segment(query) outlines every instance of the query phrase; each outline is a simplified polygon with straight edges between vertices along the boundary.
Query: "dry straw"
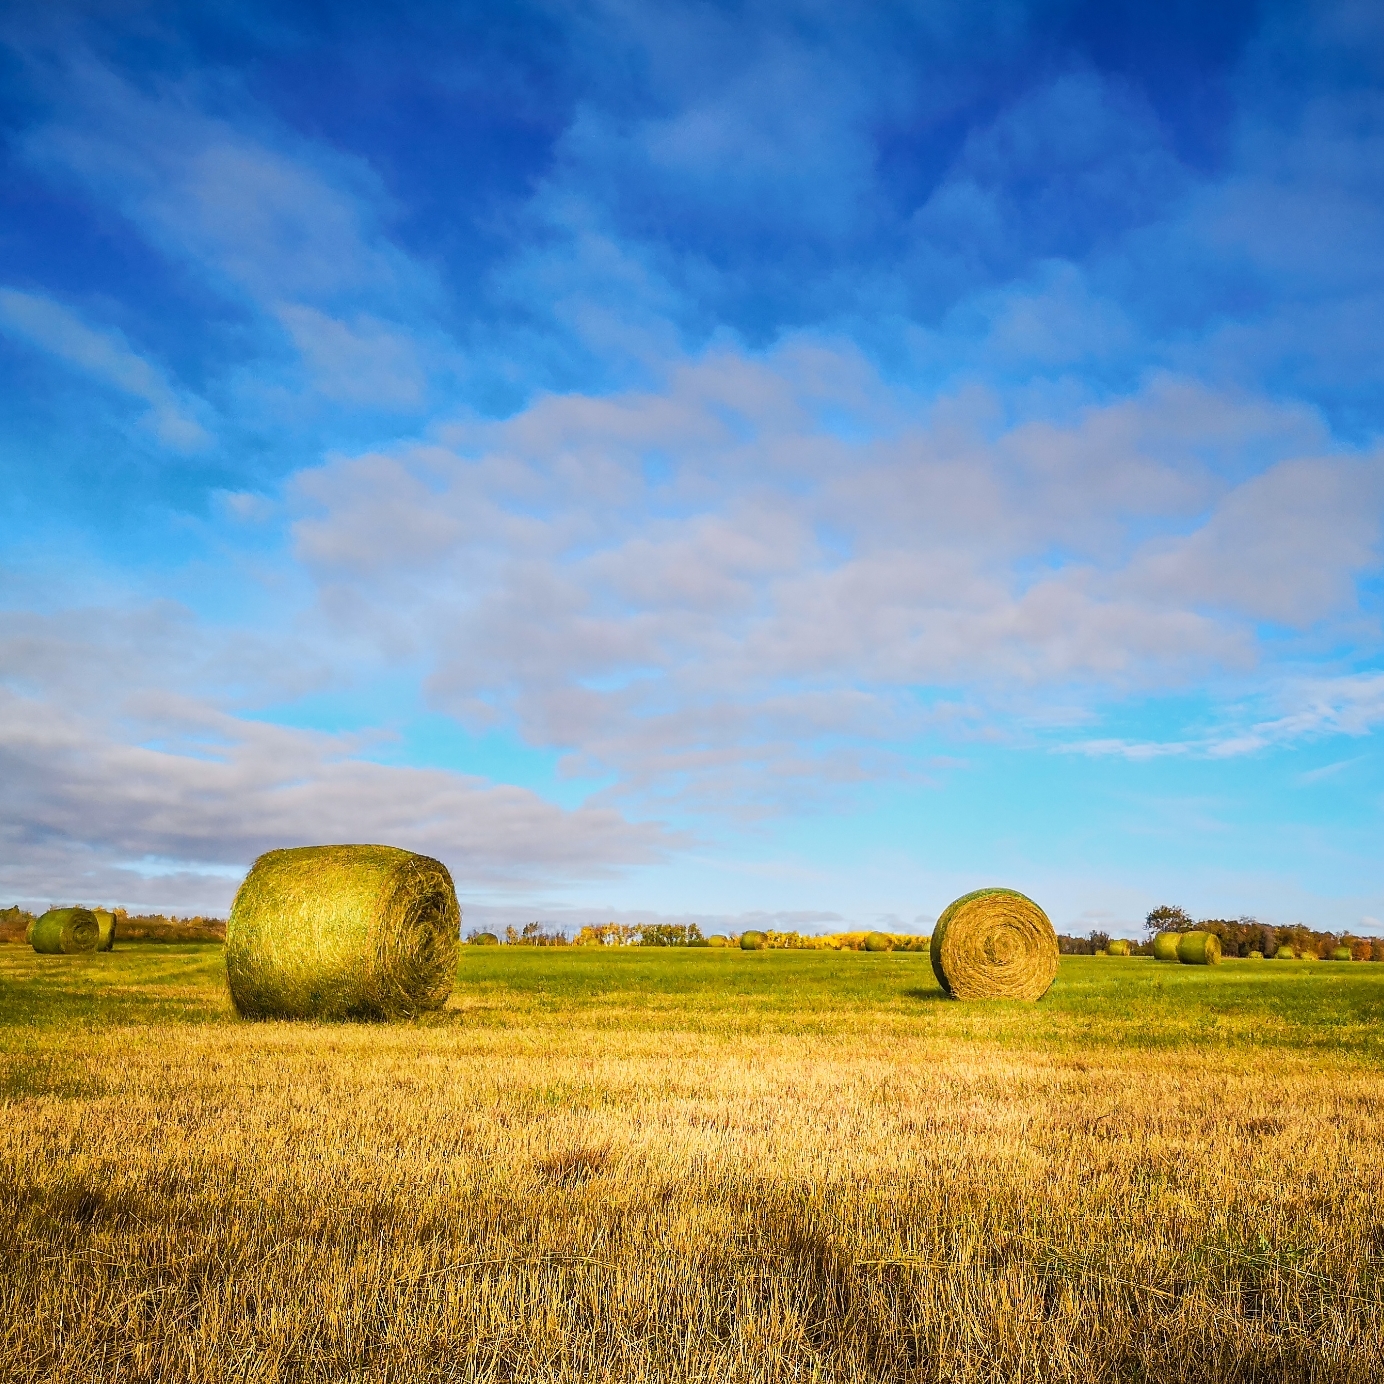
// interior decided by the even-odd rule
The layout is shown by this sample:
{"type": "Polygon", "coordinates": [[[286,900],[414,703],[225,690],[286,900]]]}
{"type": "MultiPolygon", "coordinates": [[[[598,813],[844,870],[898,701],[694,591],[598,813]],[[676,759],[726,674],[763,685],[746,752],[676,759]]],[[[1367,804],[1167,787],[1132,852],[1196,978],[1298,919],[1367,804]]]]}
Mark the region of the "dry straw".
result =
{"type": "Polygon", "coordinates": [[[1353,954],[1350,946],[1338,946],[1331,951],[1330,958],[1334,961],[1349,961],[1353,960],[1353,954]]]}
{"type": "Polygon", "coordinates": [[[1219,964],[1221,960],[1221,947],[1219,939],[1212,933],[1194,931],[1182,934],[1178,946],[1178,959],[1182,964],[1195,965],[1212,965],[1219,964]]]}
{"type": "Polygon", "coordinates": [[[1181,934],[1173,932],[1160,932],[1153,940],[1153,954],[1156,960],[1175,962],[1179,960],[1178,948],[1181,934]]]}
{"type": "Polygon", "coordinates": [[[1058,973],[1059,949],[1055,933],[1044,911],[1028,897],[1009,889],[987,888],[965,895],[946,907],[932,932],[931,959],[934,972],[945,991],[957,999],[1007,998],[1034,1001],[1046,993],[1058,973]]]}
{"type": "Polygon", "coordinates": [[[870,952],[887,952],[892,950],[894,945],[892,937],[881,932],[875,931],[867,934],[862,943],[863,950],[870,952]]]}
{"type": "Polygon", "coordinates": [[[767,949],[768,939],[764,932],[752,930],[742,933],[739,944],[744,951],[767,949]]]}
{"type": "Polygon", "coordinates": [[[97,920],[99,931],[99,938],[96,950],[106,952],[113,951],[116,933],[116,917],[111,911],[103,909],[94,909],[92,911],[97,920]]]}
{"type": "Polygon", "coordinates": [[[235,898],[229,919],[226,946],[227,975],[233,1003],[243,1016],[326,1019],[403,1017],[442,1007],[451,992],[456,975],[460,914],[451,877],[441,862],[397,848],[373,845],[337,845],[274,850],[256,860],[235,898]]]}
{"type": "Polygon", "coordinates": [[[1275,953],[1275,959],[1296,959],[1296,954],[1292,946],[1287,944],[1283,944],[1278,947],[1275,953]]]}
{"type": "Polygon", "coordinates": [[[1124,939],[1114,939],[1107,944],[1106,953],[1112,957],[1128,957],[1131,953],[1130,943],[1124,939]]]}
{"type": "Polygon", "coordinates": [[[43,954],[69,954],[96,951],[99,940],[100,930],[97,918],[91,911],[80,907],[49,910],[37,919],[27,932],[34,951],[43,954]]]}

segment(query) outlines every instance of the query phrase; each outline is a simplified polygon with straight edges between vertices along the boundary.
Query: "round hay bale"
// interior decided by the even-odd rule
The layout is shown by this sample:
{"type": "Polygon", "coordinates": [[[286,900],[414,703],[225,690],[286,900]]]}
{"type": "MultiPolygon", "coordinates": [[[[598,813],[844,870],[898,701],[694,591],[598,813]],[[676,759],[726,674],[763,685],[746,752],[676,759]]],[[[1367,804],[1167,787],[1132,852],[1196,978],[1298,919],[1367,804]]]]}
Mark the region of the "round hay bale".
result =
{"type": "Polygon", "coordinates": [[[1347,946],[1338,946],[1331,951],[1330,955],[1330,959],[1334,961],[1349,961],[1353,960],[1353,954],[1351,948],[1347,946]]]}
{"type": "Polygon", "coordinates": [[[403,1017],[442,1007],[451,992],[456,976],[460,914],[450,873],[439,861],[400,849],[375,845],[332,845],[270,851],[256,860],[238,892],[229,917],[226,945],[227,976],[233,1002],[241,1016],[326,1019],[403,1017]]]}
{"type": "Polygon", "coordinates": [[[893,941],[890,936],[881,932],[875,931],[867,934],[862,945],[862,949],[868,952],[887,952],[893,950],[893,941]]]}
{"type": "Polygon", "coordinates": [[[1284,944],[1278,947],[1275,953],[1275,959],[1296,959],[1296,953],[1291,945],[1284,944]]]}
{"type": "Polygon", "coordinates": [[[92,911],[97,920],[99,929],[99,938],[96,950],[104,952],[113,951],[116,932],[116,917],[111,911],[103,909],[94,909],[92,911]]]}
{"type": "Polygon", "coordinates": [[[79,907],[51,909],[37,918],[29,932],[30,944],[35,952],[43,954],[74,954],[96,951],[101,931],[96,917],[90,910],[79,907]]]}
{"type": "Polygon", "coordinates": [[[499,939],[496,934],[489,932],[481,932],[468,939],[468,944],[478,946],[496,946],[500,945],[499,939]]]}
{"type": "Polygon", "coordinates": [[[1264,959],[1263,951],[1257,950],[1251,950],[1248,956],[1248,959],[1255,960],[1260,960],[1264,959]]]}
{"type": "Polygon", "coordinates": [[[1011,889],[985,888],[968,894],[952,902],[939,918],[932,935],[930,951],[933,970],[944,990],[956,999],[1008,998],[1035,1001],[1048,991],[1058,971],[1059,949],[1055,933],[1044,911],[1029,898],[1011,889]]]}
{"type": "Polygon", "coordinates": [[[1130,941],[1123,939],[1114,939],[1107,944],[1106,953],[1112,957],[1128,957],[1131,953],[1130,941]]]}
{"type": "Polygon", "coordinates": [[[718,948],[723,948],[731,946],[729,938],[724,935],[716,934],[710,936],[706,939],[706,943],[709,947],[718,948]]]}
{"type": "Polygon", "coordinates": [[[1153,954],[1156,960],[1178,962],[1178,945],[1181,934],[1174,932],[1159,932],[1153,940],[1153,954]]]}
{"type": "Polygon", "coordinates": [[[1219,939],[1212,933],[1194,931],[1182,934],[1178,946],[1178,959],[1182,964],[1193,965],[1216,965],[1221,961],[1221,948],[1219,939]]]}
{"type": "Polygon", "coordinates": [[[746,931],[741,935],[740,946],[742,950],[750,951],[766,949],[768,941],[767,935],[761,931],[746,931]]]}

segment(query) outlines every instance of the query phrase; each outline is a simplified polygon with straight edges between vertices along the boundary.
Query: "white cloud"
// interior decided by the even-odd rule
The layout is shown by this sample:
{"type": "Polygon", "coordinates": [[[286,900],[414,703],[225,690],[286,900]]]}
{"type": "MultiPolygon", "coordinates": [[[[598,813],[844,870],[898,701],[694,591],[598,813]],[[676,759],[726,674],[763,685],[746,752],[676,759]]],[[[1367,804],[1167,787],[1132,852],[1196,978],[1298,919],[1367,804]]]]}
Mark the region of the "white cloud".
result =
{"type": "Polygon", "coordinates": [[[77,314],[46,296],[0,287],[0,328],[50,353],[112,387],[151,406],[145,422],[164,446],[185,453],[205,448],[212,441],[191,410],[158,369],[132,349],[119,331],[99,331],[86,324],[77,314]]]}

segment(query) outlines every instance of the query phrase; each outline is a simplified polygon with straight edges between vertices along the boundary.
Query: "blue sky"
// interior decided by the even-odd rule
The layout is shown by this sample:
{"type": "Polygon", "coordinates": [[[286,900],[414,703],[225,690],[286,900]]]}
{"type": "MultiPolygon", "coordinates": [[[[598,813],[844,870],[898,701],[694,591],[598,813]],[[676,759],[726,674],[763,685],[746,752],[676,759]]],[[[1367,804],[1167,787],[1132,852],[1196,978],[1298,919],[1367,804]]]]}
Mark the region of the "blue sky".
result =
{"type": "Polygon", "coordinates": [[[13,6],[0,21],[0,439],[6,543],[0,554],[0,890],[17,899],[224,910],[247,862],[267,847],[321,840],[388,840],[444,859],[472,921],[766,917],[813,930],[886,921],[922,931],[955,894],[994,881],[1031,892],[1062,929],[1136,932],[1152,905],[1384,932],[1381,571],[1384,468],[1384,26],[1373,4],[1253,5],[682,4],[321,6],[107,3],[13,6]]]}

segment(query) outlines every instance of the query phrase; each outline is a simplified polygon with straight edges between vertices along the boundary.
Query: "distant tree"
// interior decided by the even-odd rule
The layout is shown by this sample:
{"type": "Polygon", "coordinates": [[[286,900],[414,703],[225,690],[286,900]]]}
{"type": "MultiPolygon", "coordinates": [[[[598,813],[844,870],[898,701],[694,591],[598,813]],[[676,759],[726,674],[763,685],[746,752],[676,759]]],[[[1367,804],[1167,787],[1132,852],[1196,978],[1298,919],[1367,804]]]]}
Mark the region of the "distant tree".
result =
{"type": "Polygon", "coordinates": [[[529,946],[564,946],[569,945],[566,935],[559,928],[547,932],[539,922],[535,921],[525,925],[521,931],[516,931],[512,925],[506,926],[506,943],[510,945],[529,946]]]}
{"type": "Polygon", "coordinates": [[[1110,941],[1110,934],[1104,931],[1098,930],[1092,930],[1088,935],[1088,939],[1091,944],[1093,952],[1106,949],[1110,941]]]}
{"type": "Polygon", "coordinates": [[[1196,925],[1188,913],[1180,906],[1162,905],[1153,909],[1146,917],[1145,928],[1152,935],[1162,931],[1184,932],[1194,929],[1196,925]]]}
{"type": "Polygon", "coordinates": [[[647,924],[638,926],[639,945],[647,947],[684,947],[694,940],[701,940],[702,934],[696,923],[688,925],[670,924],[647,924]]]}

